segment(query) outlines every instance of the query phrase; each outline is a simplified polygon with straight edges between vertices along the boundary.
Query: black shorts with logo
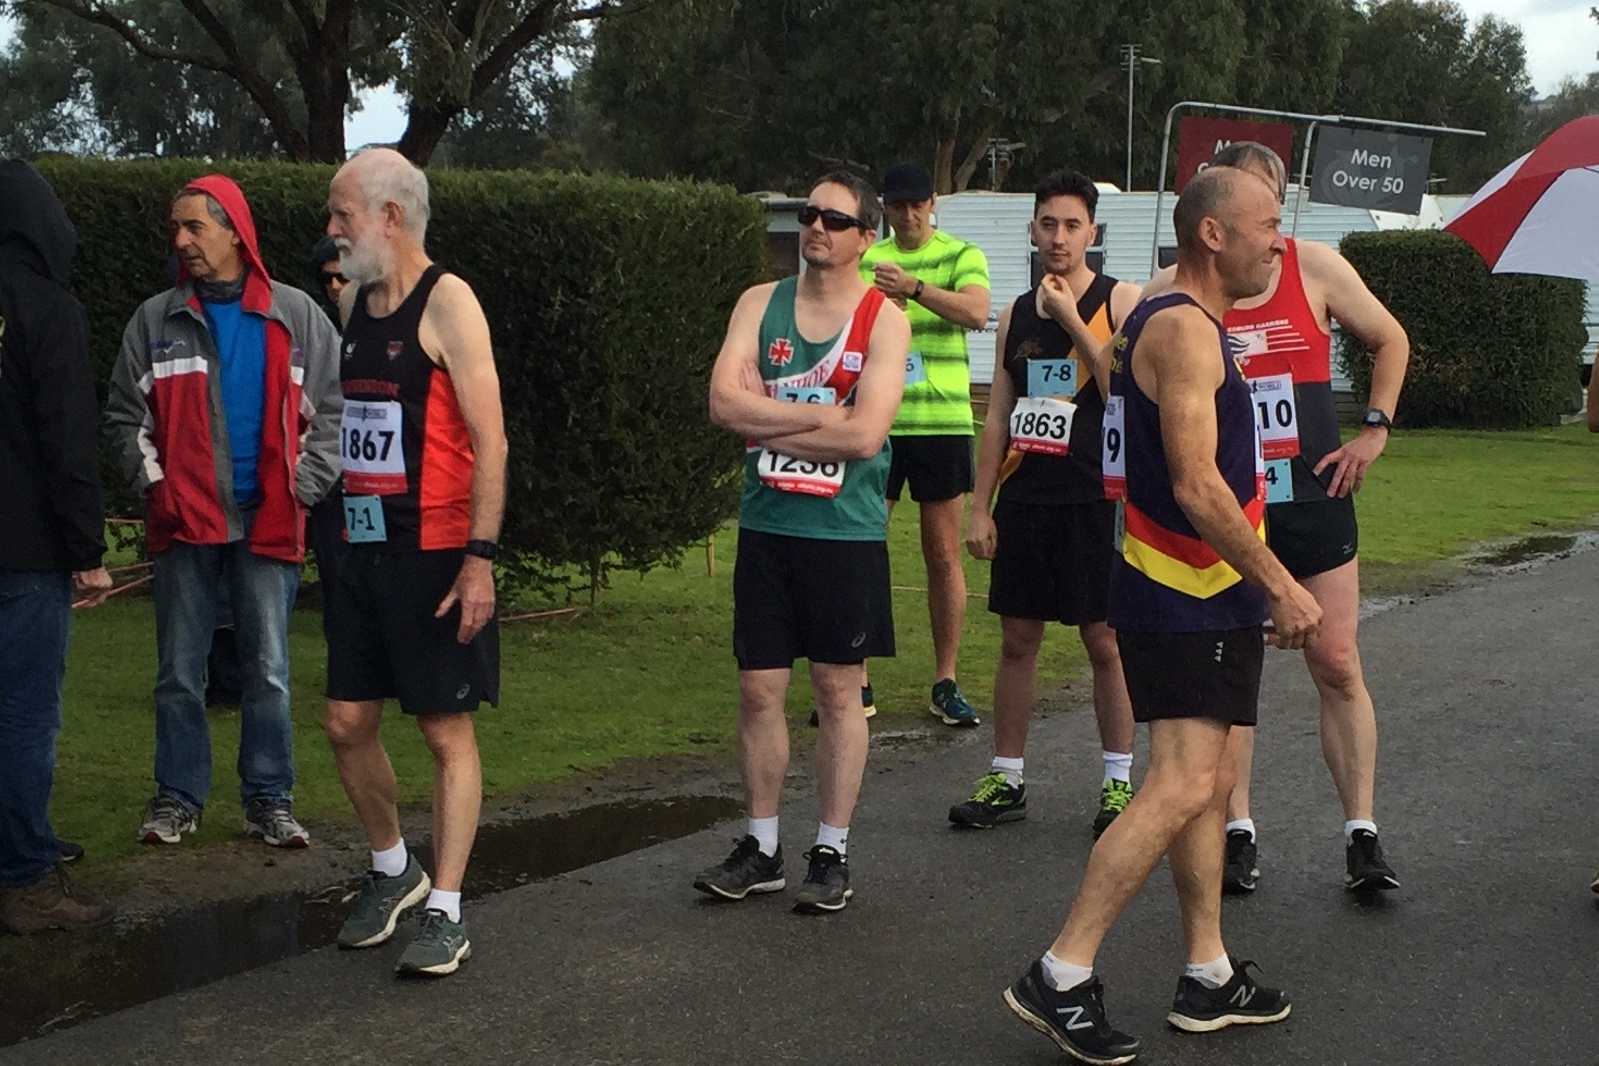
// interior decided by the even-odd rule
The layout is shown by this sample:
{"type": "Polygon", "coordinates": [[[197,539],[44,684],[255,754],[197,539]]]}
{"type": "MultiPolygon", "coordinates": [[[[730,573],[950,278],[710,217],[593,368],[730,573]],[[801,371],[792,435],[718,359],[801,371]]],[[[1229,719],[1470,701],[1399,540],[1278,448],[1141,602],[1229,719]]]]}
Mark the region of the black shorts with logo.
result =
{"type": "Polygon", "coordinates": [[[497,706],[499,694],[499,649],[497,619],[492,619],[468,645],[458,643],[459,605],[439,619],[434,612],[455,581],[465,556],[461,549],[397,552],[351,544],[340,557],[337,578],[329,592],[325,626],[329,649],[328,698],[355,702],[396,698],[405,714],[419,714],[475,711],[483,700],[497,706]]]}
{"type": "Polygon", "coordinates": [[[1354,559],[1358,550],[1358,531],[1353,496],[1311,501],[1268,505],[1266,521],[1267,545],[1295,579],[1311,577],[1334,569],[1354,559]]]}
{"type": "Polygon", "coordinates": [[[740,670],[789,668],[798,657],[825,664],[855,664],[869,658],[892,657],[895,653],[888,554],[884,541],[844,541],[785,536],[740,528],[734,574],[733,648],[740,670]]]}
{"type": "Polygon", "coordinates": [[[1136,722],[1181,718],[1208,718],[1240,726],[1255,726],[1264,656],[1264,627],[1257,625],[1238,629],[1178,633],[1116,632],[1122,665],[1136,722]]]}
{"type": "Polygon", "coordinates": [[[1008,501],[1002,495],[992,514],[997,528],[997,546],[992,564],[988,606],[990,612],[1006,617],[1055,621],[1072,626],[1106,621],[1116,509],[1113,501],[1048,505],[1008,501]]]}
{"type": "Polygon", "coordinates": [[[895,435],[890,437],[891,461],[885,494],[887,499],[898,501],[904,485],[909,481],[911,498],[916,502],[937,502],[954,499],[971,491],[974,483],[973,436],[911,436],[895,435]]]}

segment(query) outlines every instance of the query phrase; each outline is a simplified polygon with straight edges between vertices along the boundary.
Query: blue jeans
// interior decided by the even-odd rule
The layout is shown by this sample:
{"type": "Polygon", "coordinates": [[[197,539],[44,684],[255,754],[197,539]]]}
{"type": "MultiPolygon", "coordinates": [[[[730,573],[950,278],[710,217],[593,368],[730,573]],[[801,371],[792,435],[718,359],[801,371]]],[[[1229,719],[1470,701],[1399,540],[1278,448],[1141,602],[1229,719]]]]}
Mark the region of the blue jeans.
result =
{"type": "Polygon", "coordinates": [[[33,883],[58,864],[58,848],[48,817],[55,759],[55,740],[62,722],[61,690],[64,677],[71,601],[71,578],[66,571],[33,572],[0,569],[0,886],[16,887],[33,883]]]}
{"type": "Polygon", "coordinates": [[[245,539],[226,545],[194,545],[178,542],[154,556],[154,595],[157,623],[158,672],[155,693],[157,733],[155,775],[159,794],[175,798],[193,812],[203,809],[211,787],[212,753],[205,702],[207,660],[225,587],[230,598],[243,678],[240,746],[237,766],[243,803],[258,799],[290,801],[294,782],[288,641],[289,619],[299,582],[299,566],[252,554],[245,539]]]}

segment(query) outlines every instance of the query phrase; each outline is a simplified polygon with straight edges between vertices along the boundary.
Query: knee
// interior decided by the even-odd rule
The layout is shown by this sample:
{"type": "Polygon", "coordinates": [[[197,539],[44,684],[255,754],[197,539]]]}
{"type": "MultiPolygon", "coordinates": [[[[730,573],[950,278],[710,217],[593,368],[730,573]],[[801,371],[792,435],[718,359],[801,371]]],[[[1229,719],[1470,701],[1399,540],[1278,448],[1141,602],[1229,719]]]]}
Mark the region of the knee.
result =
{"type": "Polygon", "coordinates": [[[378,717],[354,707],[330,702],[323,718],[323,730],[333,748],[354,748],[375,742],[378,734],[378,717]]]}
{"type": "Polygon", "coordinates": [[[1344,699],[1355,699],[1363,688],[1363,676],[1357,646],[1353,640],[1319,640],[1311,644],[1306,651],[1307,664],[1314,679],[1321,688],[1331,690],[1344,699]]]}
{"type": "Polygon", "coordinates": [[[1041,645],[1041,633],[1027,632],[1016,632],[1008,629],[1002,634],[1001,657],[1008,664],[1015,665],[1028,663],[1035,660],[1041,645]]]}
{"type": "Polygon", "coordinates": [[[466,713],[432,714],[419,716],[417,722],[426,744],[436,761],[443,762],[471,753],[475,744],[475,733],[471,715],[466,713]]]}
{"type": "Polygon", "coordinates": [[[1114,631],[1105,626],[1082,630],[1082,640],[1092,667],[1096,670],[1120,669],[1119,649],[1114,631]]]}
{"type": "Polygon", "coordinates": [[[1216,800],[1221,782],[1222,773],[1218,767],[1171,767],[1153,768],[1142,790],[1165,809],[1178,817],[1184,824],[1205,812],[1216,800]]]}

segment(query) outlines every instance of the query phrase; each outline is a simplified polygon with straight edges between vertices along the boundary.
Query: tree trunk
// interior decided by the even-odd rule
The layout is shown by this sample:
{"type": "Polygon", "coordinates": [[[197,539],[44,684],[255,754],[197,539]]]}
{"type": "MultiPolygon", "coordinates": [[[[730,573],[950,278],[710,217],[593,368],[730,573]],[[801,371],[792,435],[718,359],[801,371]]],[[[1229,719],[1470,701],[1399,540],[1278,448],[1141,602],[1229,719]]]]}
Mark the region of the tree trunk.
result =
{"type": "MultiPolygon", "coordinates": [[[[977,167],[987,150],[988,142],[992,134],[992,126],[985,125],[981,128],[978,136],[953,176],[953,191],[963,191],[968,187],[977,167]]],[[[953,142],[951,142],[951,154],[953,155],[953,142]]]]}
{"type": "Polygon", "coordinates": [[[945,195],[954,191],[953,172],[953,162],[955,143],[953,136],[941,137],[936,144],[933,177],[935,195],[945,195]]]}
{"type": "Polygon", "coordinates": [[[454,118],[464,110],[461,106],[441,103],[422,103],[413,98],[409,106],[407,125],[396,147],[399,152],[418,166],[425,166],[445,134],[454,118]]]}

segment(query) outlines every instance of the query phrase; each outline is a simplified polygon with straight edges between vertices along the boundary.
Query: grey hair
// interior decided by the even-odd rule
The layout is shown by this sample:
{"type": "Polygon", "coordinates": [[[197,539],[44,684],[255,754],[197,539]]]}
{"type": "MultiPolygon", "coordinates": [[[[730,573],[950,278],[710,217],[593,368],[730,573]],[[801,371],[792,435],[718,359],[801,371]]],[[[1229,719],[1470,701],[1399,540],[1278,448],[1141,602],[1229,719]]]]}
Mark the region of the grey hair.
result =
{"type": "Polygon", "coordinates": [[[220,226],[230,231],[234,231],[235,227],[229,215],[218,201],[208,193],[197,189],[186,188],[181,190],[173,197],[171,204],[175,205],[178,201],[192,197],[203,197],[208,213],[213,221],[220,226]]]}
{"type": "Polygon", "coordinates": [[[1219,150],[1210,161],[1211,166],[1225,166],[1241,169],[1252,167],[1263,169],[1271,174],[1276,183],[1276,189],[1279,201],[1286,195],[1287,175],[1284,162],[1273,149],[1257,141],[1236,141],[1219,150]]]}
{"type": "Polygon", "coordinates": [[[424,171],[395,152],[370,149],[357,153],[353,161],[368,157],[357,170],[359,186],[370,210],[380,210],[385,203],[394,203],[402,210],[403,228],[420,242],[424,241],[430,216],[428,180],[424,171]]]}
{"type": "Polygon", "coordinates": [[[1185,187],[1174,209],[1173,222],[1180,254],[1192,255],[1202,250],[1199,231],[1205,217],[1215,218],[1227,227],[1222,211],[1231,203],[1237,188],[1238,169],[1227,166],[1212,165],[1196,175],[1185,187]]]}

